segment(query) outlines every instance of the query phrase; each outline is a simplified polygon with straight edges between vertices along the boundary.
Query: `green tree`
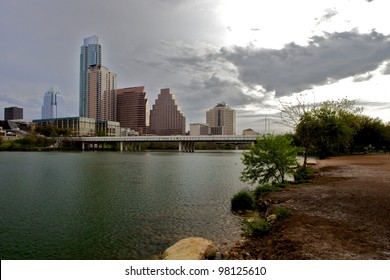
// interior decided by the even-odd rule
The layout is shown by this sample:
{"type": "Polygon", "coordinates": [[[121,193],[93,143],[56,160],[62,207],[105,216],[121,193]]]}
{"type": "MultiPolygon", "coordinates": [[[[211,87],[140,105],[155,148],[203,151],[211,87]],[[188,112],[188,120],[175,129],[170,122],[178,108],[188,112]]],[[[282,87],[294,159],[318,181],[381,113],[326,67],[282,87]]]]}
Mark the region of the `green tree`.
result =
{"type": "Polygon", "coordinates": [[[386,126],[381,120],[377,118],[373,118],[366,116],[361,116],[358,120],[359,124],[359,128],[353,138],[352,144],[354,149],[359,149],[361,152],[366,147],[371,146],[376,147],[380,149],[385,146],[388,146],[390,141],[389,126],[386,126]]]}
{"type": "Polygon", "coordinates": [[[346,123],[345,119],[340,116],[338,111],[334,110],[334,108],[328,106],[325,104],[313,113],[316,119],[316,139],[315,144],[320,158],[325,158],[331,155],[339,154],[341,146],[345,147],[352,139],[353,132],[350,126],[346,123]]]}
{"type": "Polygon", "coordinates": [[[299,144],[303,149],[304,155],[304,167],[306,167],[307,157],[310,152],[316,152],[320,158],[324,158],[328,156],[338,154],[351,147],[354,135],[359,131],[359,118],[363,108],[355,106],[355,102],[347,99],[342,99],[337,101],[327,101],[319,103],[312,107],[306,106],[307,110],[301,115],[295,127],[295,135],[298,140],[299,144]]]}
{"type": "Polygon", "coordinates": [[[244,170],[241,173],[240,179],[244,182],[249,182],[253,184],[258,183],[261,185],[274,182],[278,183],[282,183],[285,181],[287,174],[293,174],[294,168],[297,164],[297,160],[298,148],[292,145],[292,138],[288,135],[263,135],[262,137],[258,137],[254,145],[250,149],[249,151],[243,153],[242,161],[245,166],[244,170]]]}

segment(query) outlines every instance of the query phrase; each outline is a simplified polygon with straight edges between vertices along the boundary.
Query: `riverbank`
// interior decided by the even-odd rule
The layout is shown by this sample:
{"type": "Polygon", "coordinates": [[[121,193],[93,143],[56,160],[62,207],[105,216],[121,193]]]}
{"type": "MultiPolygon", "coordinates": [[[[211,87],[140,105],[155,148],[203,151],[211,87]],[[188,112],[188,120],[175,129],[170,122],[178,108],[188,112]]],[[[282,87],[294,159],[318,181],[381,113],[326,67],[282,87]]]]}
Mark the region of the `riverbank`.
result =
{"type": "Polygon", "coordinates": [[[388,236],[390,228],[390,155],[382,154],[380,155],[366,155],[339,157],[318,161],[316,167],[320,172],[310,183],[302,186],[288,187],[282,191],[269,194],[268,198],[274,201],[278,201],[285,207],[291,210],[291,215],[285,220],[277,221],[269,235],[259,238],[253,238],[240,241],[227,252],[222,253],[224,259],[332,259],[336,260],[351,259],[390,259],[390,240],[388,236]]]}

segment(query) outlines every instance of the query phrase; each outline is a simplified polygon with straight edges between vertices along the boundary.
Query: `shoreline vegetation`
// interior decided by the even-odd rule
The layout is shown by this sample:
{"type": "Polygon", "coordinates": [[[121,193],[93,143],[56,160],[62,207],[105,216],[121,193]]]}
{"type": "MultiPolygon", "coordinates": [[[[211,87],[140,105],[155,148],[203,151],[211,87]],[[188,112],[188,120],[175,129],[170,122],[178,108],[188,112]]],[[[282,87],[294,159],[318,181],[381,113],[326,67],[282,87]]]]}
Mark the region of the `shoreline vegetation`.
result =
{"type": "MultiPolygon", "coordinates": [[[[368,155],[341,156],[320,160],[309,169],[314,171],[309,174],[310,179],[287,185],[267,185],[262,191],[260,187],[251,192],[253,196],[252,209],[248,209],[236,211],[243,220],[243,238],[227,251],[222,252],[221,258],[234,260],[275,259],[390,259],[390,242],[387,236],[390,223],[388,217],[390,210],[388,203],[390,196],[389,188],[387,184],[390,177],[390,155],[384,154],[372,154],[368,155]]],[[[245,208],[251,208],[248,203],[245,208]]],[[[248,202],[248,198],[243,199],[248,202]]]]}
{"type": "Polygon", "coordinates": [[[291,209],[283,205],[282,201],[269,199],[269,194],[288,190],[292,188],[297,188],[309,184],[314,177],[318,175],[321,171],[315,167],[316,162],[306,160],[307,167],[299,165],[292,172],[293,180],[284,180],[280,182],[265,183],[258,185],[254,190],[242,190],[234,195],[231,201],[231,210],[235,215],[239,216],[242,222],[242,232],[243,239],[237,242],[235,246],[229,250],[221,253],[221,259],[245,259],[245,257],[252,259],[248,250],[241,249],[243,245],[247,246],[251,243],[256,243],[257,240],[269,235],[271,231],[275,229],[277,223],[281,223],[291,215],[291,209]]]}

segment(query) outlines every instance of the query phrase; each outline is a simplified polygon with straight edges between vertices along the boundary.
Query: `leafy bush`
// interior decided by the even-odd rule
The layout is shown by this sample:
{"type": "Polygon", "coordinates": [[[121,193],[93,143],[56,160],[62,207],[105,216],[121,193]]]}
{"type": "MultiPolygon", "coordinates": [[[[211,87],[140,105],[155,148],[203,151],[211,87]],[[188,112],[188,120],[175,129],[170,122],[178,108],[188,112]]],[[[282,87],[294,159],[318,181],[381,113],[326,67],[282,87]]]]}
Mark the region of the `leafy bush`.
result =
{"type": "Polygon", "coordinates": [[[277,207],[279,208],[275,208],[274,213],[277,217],[277,218],[284,219],[288,217],[291,213],[291,212],[288,208],[282,207],[277,207]]]}
{"type": "Polygon", "coordinates": [[[233,211],[245,210],[249,210],[253,209],[254,199],[252,193],[251,193],[247,191],[240,191],[240,192],[234,195],[231,201],[231,207],[233,211]]]}
{"type": "Polygon", "coordinates": [[[245,220],[244,223],[244,231],[245,229],[247,235],[253,237],[260,237],[268,234],[271,229],[271,224],[266,221],[267,220],[261,219],[259,220],[245,220]]]}
{"type": "Polygon", "coordinates": [[[294,177],[294,181],[299,182],[306,182],[310,180],[313,176],[315,172],[316,171],[310,168],[304,167],[300,167],[298,168],[297,168],[293,175],[294,177]]]}
{"type": "Polygon", "coordinates": [[[240,176],[241,181],[246,182],[262,184],[266,184],[275,182],[278,183],[283,183],[288,175],[292,174],[297,163],[298,147],[293,146],[291,137],[287,135],[273,135],[264,135],[256,140],[255,144],[251,146],[250,150],[243,153],[242,162],[245,167],[240,176]]]}

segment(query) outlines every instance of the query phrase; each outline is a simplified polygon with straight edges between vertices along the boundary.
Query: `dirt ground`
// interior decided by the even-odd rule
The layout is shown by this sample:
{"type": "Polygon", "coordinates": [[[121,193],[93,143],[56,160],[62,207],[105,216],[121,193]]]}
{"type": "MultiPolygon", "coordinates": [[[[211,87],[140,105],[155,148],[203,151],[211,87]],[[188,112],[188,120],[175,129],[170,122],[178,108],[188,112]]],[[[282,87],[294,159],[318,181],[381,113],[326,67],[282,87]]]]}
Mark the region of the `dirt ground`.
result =
{"type": "Polygon", "coordinates": [[[339,157],[318,161],[315,167],[321,170],[310,183],[302,186],[289,187],[280,192],[273,193],[268,196],[271,200],[291,210],[291,215],[286,219],[277,221],[271,233],[265,237],[238,242],[229,252],[222,254],[225,259],[308,259],[312,260],[319,259],[336,260],[361,259],[365,260],[378,259],[390,259],[390,154],[382,154],[380,155],[366,155],[339,157]]]}

